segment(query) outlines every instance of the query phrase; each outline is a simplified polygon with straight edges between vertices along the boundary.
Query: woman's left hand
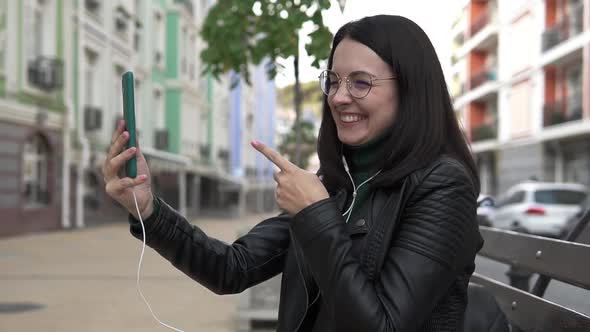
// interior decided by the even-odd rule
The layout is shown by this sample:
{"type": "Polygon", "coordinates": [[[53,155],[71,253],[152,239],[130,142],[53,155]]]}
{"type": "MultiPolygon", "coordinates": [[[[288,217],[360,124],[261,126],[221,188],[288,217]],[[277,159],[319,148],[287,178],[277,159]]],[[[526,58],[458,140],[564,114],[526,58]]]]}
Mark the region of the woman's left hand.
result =
{"type": "Polygon", "coordinates": [[[281,171],[274,173],[274,178],[277,183],[276,194],[276,200],[279,207],[293,216],[306,207],[318,201],[329,198],[329,194],[316,174],[304,170],[296,166],[269,147],[257,141],[251,141],[252,146],[278,167],[281,171]]]}

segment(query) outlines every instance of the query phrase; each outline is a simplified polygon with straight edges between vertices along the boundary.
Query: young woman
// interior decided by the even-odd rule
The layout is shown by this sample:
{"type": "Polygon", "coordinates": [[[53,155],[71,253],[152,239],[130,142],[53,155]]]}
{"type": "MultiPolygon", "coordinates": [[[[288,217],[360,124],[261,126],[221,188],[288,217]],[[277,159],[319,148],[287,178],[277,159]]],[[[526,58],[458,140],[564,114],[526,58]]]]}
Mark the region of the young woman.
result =
{"type": "Polygon", "coordinates": [[[283,213],[260,223],[230,246],[210,237],[150,192],[148,167],[142,155],[138,152],[139,173],[148,175],[146,179],[119,179],[116,172],[135,152],[122,151],[127,138],[120,125],[114,134],[111,148],[104,165],[107,193],[130,211],[131,234],[141,239],[142,235],[131,191],[134,186],[145,224],[147,244],[187,275],[218,294],[236,293],[282,273],[278,331],[405,331],[462,331],[467,299],[467,286],[474,267],[474,258],[482,243],[476,219],[476,200],[479,190],[478,175],[468,147],[454,114],[441,67],[433,47],[423,30],[405,17],[380,15],[351,22],[341,27],[334,38],[327,70],[320,75],[320,87],[325,94],[322,123],[318,140],[320,170],[317,175],[301,170],[262,143],[252,142],[253,146],[278,166],[276,198],[283,213]]]}

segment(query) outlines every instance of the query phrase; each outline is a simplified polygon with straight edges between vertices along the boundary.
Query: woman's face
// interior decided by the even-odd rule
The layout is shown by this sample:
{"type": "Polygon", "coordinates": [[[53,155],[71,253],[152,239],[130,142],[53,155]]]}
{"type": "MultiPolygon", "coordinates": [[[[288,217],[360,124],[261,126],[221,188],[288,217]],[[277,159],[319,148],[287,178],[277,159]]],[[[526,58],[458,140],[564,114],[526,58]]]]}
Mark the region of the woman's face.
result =
{"type": "Polygon", "coordinates": [[[336,93],[328,97],[328,104],[337,127],[338,135],[341,142],[348,145],[359,145],[367,142],[381,134],[393,124],[398,106],[397,84],[396,80],[384,80],[374,81],[369,93],[363,98],[353,98],[346,87],[346,79],[350,73],[361,71],[371,74],[374,79],[395,77],[389,65],[385,62],[372,50],[363,44],[345,37],[337,46],[333,56],[332,71],[337,73],[343,81],[336,93]]]}

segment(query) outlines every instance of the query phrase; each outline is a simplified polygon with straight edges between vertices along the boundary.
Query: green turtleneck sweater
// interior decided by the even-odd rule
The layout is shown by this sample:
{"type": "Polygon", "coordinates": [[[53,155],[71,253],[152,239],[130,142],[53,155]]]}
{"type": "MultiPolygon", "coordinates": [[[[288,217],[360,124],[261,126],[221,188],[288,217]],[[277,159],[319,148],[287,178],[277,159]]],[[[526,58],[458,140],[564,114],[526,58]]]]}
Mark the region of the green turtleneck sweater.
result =
{"type": "MultiPolygon", "coordinates": [[[[348,163],[352,177],[357,188],[357,194],[349,221],[350,222],[363,218],[366,219],[368,216],[368,206],[366,202],[372,190],[371,187],[373,179],[358,188],[359,185],[378,172],[379,163],[381,156],[380,151],[388,135],[384,133],[368,142],[360,145],[354,146],[345,145],[343,151],[348,163]]],[[[348,209],[352,200],[352,192],[348,193],[347,203],[344,209],[348,209]]],[[[346,219],[348,215],[343,216],[346,219]]]]}

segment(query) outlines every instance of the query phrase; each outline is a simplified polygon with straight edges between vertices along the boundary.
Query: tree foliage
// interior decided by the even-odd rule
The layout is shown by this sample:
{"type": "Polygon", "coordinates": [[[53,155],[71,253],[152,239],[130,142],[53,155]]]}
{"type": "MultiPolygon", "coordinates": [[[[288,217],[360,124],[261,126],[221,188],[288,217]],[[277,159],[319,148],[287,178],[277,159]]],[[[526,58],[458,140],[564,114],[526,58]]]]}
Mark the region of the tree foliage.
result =
{"type": "Polygon", "coordinates": [[[248,64],[259,65],[264,58],[270,60],[267,70],[269,76],[274,78],[277,72],[276,58],[288,58],[292,56],[298,56],[299,32],[305,22],[311,21],[314,25],[314,29],[309,35],[311,42],[305,45],[306,52],[313,60],[313,65],[319,69],[320,62],[329,56],[330,46],[332,35],[323,22],[321,11],[330,8],[330,0],[219,0],[210,10],[205,20],[201,31],[201,35],[208,46],[201,52],[201,58],[205,64],[204,72],[210,72],[216,77],[231,70],[239,73],[249,84],[250,80],[248,64]]]}
{"type": "MultiPolygon", "coordinates": [[[[309,159],[312,154],[316,153],[316,130],[314,125],[312,122],[303,120],[300,124],[301,130],[301,147],[300,149],[301,157],[298,163],[296,163],[298,167],[305,169],[309,166],[309,159]]],[[[295,129],[286,134],[282,142],[278,147],[281,154],[287,155],[289,160],[295,160],[295,156],[297,153],[295,129]]]]}

